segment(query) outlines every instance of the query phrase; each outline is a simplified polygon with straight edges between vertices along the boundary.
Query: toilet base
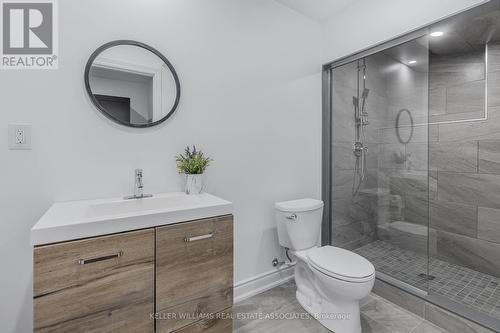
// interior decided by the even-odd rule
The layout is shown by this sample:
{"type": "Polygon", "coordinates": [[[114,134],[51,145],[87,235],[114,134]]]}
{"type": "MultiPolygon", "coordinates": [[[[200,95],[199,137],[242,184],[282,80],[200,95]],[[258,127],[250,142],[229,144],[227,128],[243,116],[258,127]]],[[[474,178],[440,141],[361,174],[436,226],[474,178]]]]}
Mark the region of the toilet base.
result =
{"type": "Polygon", "coordinates": [[[320,296],[315,294],[307,295],[313,291],[308,290],[302,291],[299,288],[296,293],[296,297],[299,303],[308,313],[325,327],[331,331],[338,333],[362,333],[359,306],[359,301],[343,302],[342,301],[338,304],[334,304],[321,298],[320,296]]]}

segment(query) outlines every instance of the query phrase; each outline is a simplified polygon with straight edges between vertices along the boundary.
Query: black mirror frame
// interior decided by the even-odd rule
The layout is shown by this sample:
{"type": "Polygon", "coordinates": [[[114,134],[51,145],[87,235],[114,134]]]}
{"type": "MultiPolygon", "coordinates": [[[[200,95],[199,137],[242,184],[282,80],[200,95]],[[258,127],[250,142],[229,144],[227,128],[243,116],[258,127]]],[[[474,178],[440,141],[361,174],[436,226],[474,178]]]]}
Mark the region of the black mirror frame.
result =
{"type": "Polygon", "coordinates": [[[400,109],[398,113],[395,121],[395,125],[396,133],[398,140],[401,144],[408,144],[411,140],[414,134],[414,122],[413,117],[411,113],[408,109],[400,109]],[[402,114],[403,113],[407,113],[409,117],[410,121],[410,126],[411,130],[410,134],[408,138],[406,141],[401,138],[399,122],[400,122],[400,118],[402,114]]]}
{"type": "Polygon", "coordinates": [[[181,89],[178,76],[173,66],[165,56],[157,50],[150,46],[141,42],[130,40],[116,40],[104,44],[94,51],[89,58],[85,67],[84,77],[85,87],[90,99],[96,108],[106,117],[111,120],[124,126],[136,128],[146,128],[158,125],[170,118],[177,108],[180,100],[181,89]],[[176,88],[176,97],[173,105],[170,111],[161,119],[151,123],[145,124],[131,124],[115,118],[108,114],[95,97],[91,90],[89,77],[91,68],[94,61],[100,53],[112,47],[118,46],[121,45],[130,45],[140,47],[151,52],[160,58],[168,67],[174,79],[176,88]]]}

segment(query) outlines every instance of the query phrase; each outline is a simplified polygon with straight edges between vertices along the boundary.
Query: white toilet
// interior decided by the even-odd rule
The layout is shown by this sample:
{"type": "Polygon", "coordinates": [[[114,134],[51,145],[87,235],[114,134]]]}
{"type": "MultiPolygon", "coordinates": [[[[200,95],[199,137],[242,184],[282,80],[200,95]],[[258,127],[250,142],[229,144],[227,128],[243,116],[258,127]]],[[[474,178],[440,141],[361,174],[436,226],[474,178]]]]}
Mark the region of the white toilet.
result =
{"type": "Polygon", "coordinates": [[[312,198],[275,203],[278,235],[280,245],[289,249],[291,254],[298,260],[295,269],[295,279],[297,287],[296,295],[297,299],[304,309],[318,320],[323,326],[336,333],[360,333],[361,329],[359,301],[370,293],[375,281],[375,268],[368,260],[359,255],[347,250],[331,246],[318,247],[320,235],[324,203],[312,198]]]}

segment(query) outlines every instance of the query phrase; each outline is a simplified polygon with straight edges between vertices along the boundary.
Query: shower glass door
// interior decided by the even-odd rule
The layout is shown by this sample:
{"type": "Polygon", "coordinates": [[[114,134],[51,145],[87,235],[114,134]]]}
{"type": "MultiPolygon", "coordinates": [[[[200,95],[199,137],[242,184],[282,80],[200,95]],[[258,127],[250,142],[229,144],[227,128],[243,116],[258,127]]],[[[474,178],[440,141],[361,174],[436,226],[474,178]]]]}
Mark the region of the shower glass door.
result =
{"type": "Polygon", "coordinates": [[[422,293],[427,291],[429,278],[428,263],[429,197],[435,194],[429,181],[428,144],[433,135],[428,126],[428,92],[429,60],[428,37],[421,37],[331,69],[331,111],[331,141],[332,146],[331,243],[336,246],[347,248],[365,257],[375,265],[378,275],[400,282],[422,293]]]}
{"type": "Polygon", "coordinates": [[[324,172],[323,194],[327,208],[324,233],[329,235],[324,241],[353,251],[367,258],[375,265],[378,278],[489,328],[498,330],[500,323],[500,0],[492,0],[426,28],[325,66],[324,71],[324,172]]]}

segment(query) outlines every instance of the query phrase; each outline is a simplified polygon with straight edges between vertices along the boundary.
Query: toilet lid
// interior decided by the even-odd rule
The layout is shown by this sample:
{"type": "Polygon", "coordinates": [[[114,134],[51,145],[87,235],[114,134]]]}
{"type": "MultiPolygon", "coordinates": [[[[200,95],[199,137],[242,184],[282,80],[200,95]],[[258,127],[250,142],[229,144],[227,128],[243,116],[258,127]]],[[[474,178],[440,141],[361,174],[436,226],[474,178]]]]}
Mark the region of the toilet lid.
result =
{"type": "Polygon", "coordinates": [[[280,211],[287,212],[302,212],[314,210],[318,209],[323,207],[324,205],[323,201],[314,199],[298,199],[300,200],[295,200],[275,203],[275,208],[280,211]]]}
{"type": "Polygon", "coordinates": [[[362,282],[371,279],[375,273],[375,269],[371,262],[356,253],[341,248],[330,246],[325,246],[323,247],[315,248],[308,252],[307,256],[312,266],[322,272],[332,277],[347,281],[358,282],[362,282]]]}

